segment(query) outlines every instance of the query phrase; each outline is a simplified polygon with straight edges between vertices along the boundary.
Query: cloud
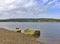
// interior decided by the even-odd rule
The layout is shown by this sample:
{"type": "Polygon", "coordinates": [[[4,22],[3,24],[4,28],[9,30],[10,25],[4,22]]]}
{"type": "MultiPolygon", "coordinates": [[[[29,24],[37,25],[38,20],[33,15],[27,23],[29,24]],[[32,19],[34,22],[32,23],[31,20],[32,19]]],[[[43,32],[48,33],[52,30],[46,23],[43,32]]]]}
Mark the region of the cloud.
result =
{"type": "Polygon", "coordinates": [[[9,10],[14,9],[20,7],[25,7],[23,8],[27,7],[25,8],[30,7],[35,5],[37,4],[33,1],[35,0],[17,0],[19,1],[15,0],[0,0],[0,4],[1,2],[0,6],[0,10],[9,10]]]}
{"type": "Polygon", "coordinates": [[[15,6],[13,5],[8,5],[14,1],[15,0],[0,0],[0,9],[1,11],[11,9],[15,6]]]}
{"type": "Polygon", "coordinates": [[[60,6],[57,2],[56,0],[49,0],[51,1],[47,0],[0,0],[0,18],[13,18],[18,17],[16,18],[21,17],[37,17],[44,13],[46,11],[51,7],[55,5],[55,3],[58,7],[59,6],[60,6]]]}
{"type": "Polygon", "coordinates": [[[0,5],[0,11],[3,11],[1,12],[2,16],[9,17],[9,18],[12,17],[16,16],[17,17],[19,16],[22,17],[20,16],[24,17],[28,16],[26,17],[31,16],[38,16],[36,15],[43,11],[43,9],[41,9],[38,7],[38,3],[34,0],[17,0],[19,1],[15,0],[0,0],[1,4],[0,5]],[[5,14],[6,14],[6,15],[5,16],[5,14]]]}
{"type": "Polygon", "coordinates": [[[49,3],[50,8],[51,7],[55,7],[60,8],[60,0],[53,0],[53,1],[49,3]]]}
{"type": "Polygon", "coordinates": [[[55,3],[55,7],[60,8],[60,0],[57,0],[55,3]]]}

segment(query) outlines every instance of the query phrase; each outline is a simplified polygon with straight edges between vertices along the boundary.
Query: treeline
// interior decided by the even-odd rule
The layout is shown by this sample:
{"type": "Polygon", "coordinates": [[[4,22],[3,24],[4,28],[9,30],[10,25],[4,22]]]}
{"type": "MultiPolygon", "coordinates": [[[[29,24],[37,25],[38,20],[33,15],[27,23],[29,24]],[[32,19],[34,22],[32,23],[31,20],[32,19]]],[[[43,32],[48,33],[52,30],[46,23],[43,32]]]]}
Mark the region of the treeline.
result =
{"type": "Polygon", "coordinates": [[[56,19],[48,18],[40,18],[42,19],[38,19],[38,23],[39,21],[42,22],[60,22],[60,19],[56,19]]]}
{"type": "Polygon", "coordinates": [[[34,19],[7,19],[3,20],[0,20],[0,22],[36,22],[38,20],[34,19]]]}
{"type": "Polygon", "coordinates": [[[34,19],[30,19],[24,18],[26,19],[19,18],[21,19],[10,19],[0,20],[0,22],[60,22],[60,19],[56,19],[46,18],[34,19]]]}

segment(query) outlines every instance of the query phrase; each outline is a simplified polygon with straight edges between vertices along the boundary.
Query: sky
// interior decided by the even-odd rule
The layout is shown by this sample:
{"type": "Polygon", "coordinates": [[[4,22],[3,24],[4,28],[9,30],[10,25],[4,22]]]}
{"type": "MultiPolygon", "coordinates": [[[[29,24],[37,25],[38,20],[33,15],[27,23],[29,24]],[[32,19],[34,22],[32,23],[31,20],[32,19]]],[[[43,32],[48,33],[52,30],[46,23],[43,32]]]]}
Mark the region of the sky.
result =
{"type": "Polygon", "coordinates": [[[0,0],[0,19],[4,19],[15,18],[59,18],[60,20],[60,0],[0,0]]]}

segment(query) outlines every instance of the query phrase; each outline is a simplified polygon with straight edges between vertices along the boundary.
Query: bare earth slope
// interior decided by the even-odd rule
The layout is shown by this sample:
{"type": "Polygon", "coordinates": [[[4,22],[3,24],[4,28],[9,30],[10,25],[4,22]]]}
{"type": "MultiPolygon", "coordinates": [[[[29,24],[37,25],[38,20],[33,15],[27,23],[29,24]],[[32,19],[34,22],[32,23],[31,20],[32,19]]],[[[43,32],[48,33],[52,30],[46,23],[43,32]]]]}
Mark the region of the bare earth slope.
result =
{"type": "Polygon", "coordinates": [[[0,44],[40,44],[40,42],[35,41],[31,40],[31,38],[26,35],[25,35],[21,33],[16,33],[11,31],[5,30],[7,29],[0,28],[0,44]]]}

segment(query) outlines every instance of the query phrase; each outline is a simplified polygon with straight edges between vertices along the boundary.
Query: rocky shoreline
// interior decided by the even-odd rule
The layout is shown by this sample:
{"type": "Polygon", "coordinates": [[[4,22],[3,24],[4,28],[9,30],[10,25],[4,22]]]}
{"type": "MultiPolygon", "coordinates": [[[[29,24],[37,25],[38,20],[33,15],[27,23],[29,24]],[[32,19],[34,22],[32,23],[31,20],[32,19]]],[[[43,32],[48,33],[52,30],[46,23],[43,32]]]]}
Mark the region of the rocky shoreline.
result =
{"type": "Polygon", "coordinates": [[[0,44],[40,44],[40,42],[32,40],[29,36],[22,34],[24,33],[19,33],[13,32],[3,28],[0,28],[0,44]]]}

